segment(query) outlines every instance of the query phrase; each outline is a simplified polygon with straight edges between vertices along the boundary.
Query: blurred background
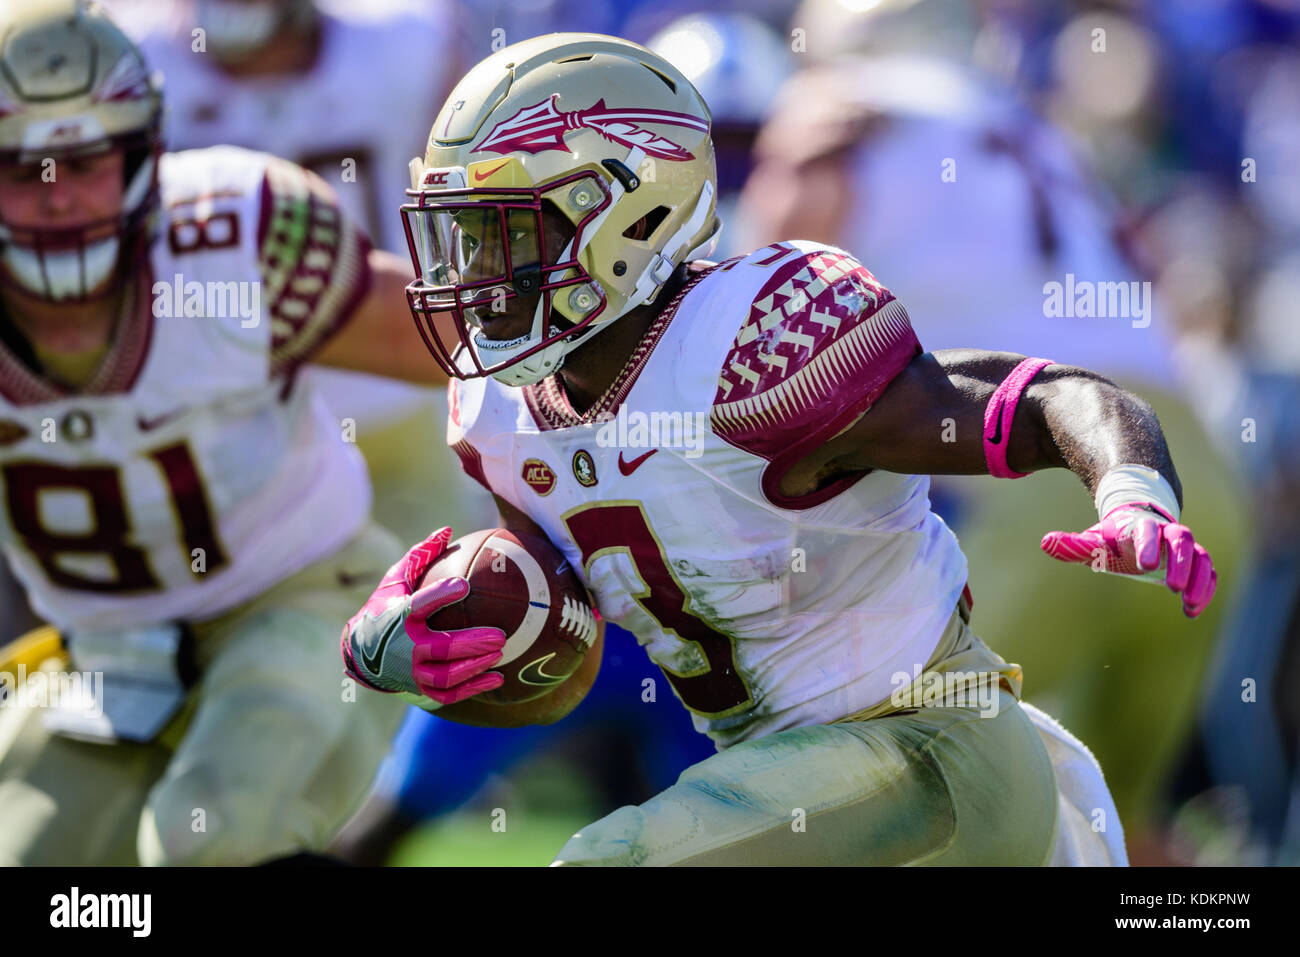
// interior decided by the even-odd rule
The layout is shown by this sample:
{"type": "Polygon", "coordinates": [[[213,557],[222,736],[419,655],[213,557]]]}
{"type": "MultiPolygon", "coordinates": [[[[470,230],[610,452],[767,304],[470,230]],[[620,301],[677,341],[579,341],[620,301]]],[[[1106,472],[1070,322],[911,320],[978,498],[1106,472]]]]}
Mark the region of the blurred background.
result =
{"type": "MultiPolygon", "coordinates": [[[[927,350],[974,345],[1085,365],[1138,392],[1158,409],[1185,490],[1184,518],[1217,561],[1220,593],[1206,615],[1188,622],[1169,593],[1050,561],[1037,547],[1044,532],[1094,523],[1088,492],[1067,472],[1018,481],[936,478],[932,500],[959,537],[970,562],[974,629],[1001,655],[1024,666],[1024,696],[1056,716],[1097,754],[1117,803],[1133,864],[1300,864],[1300,698],[1289,692],[1300,672],[1300,0],[748,0],[365,0],[110,0],[107,4],[163,76],[170,149],[234,143],[276,153],[320,171],[380,244],[406,254],[397,208],[431,122],[456,79],[483,56],[534,34],[572,30],[616,34],[652,47],[690,75],[713,110],[724,227],[719,260],[780,239],[816,239],[847,248],[902,299],[927,350]],[[1139,283],[1146,313],[1092,318],[1047,309],[1046,283],[1139,283]]],[[[367,803],[335,847],[356,862],[398,864],[546,864],[573,831],[619,806],[644,800],[713,750],[673,697],[644,701],[642,680],[658,674],[628,634],[609,629],[604,670],[589,699],[559,726],[511,731],[462,728],[413,709],[367,803]]],[[[495,524],[495,514],[442,447],[444,398],[427,390],[317,371],[358,421],[381,519],[411,541],[444,523],[461,533],[495,524]],[[395,441],[413,429],[427,438],[417,456],[395,441]]],[[[5,640],[32,624],[19,592],[8,586],[5,640]]]]}

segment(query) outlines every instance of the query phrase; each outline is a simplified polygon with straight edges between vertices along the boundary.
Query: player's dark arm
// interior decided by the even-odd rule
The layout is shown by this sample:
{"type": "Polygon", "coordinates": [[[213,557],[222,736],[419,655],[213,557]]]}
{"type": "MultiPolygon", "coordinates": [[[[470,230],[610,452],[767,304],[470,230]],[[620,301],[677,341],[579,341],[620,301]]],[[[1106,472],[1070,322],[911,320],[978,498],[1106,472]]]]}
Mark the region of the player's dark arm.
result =
{"type": "MultiPolygon", "coordinates": [[[[988,474],[984,443],[985,412],[995,391],[1025,356],[966,348],[919,354],[892,382],[864,415],[804,461],[822,476],[871,468],[910,474],[988,474]]],[[[1048,468],[1069,468],[1094,494],[1098,480],[1112,467],[1126,462],[1145,465],[1161,473],[1181,502],[1181,487],[1155,413],[1146,402],[1098,374],[1075,366],[1052,364],[1039,371],[1020,395],[1006,440],[1007,465],[1022,474],[1048,468]]]]}
{"type": "MultiPolygon", "coordinates": [[[[585,697],[596,679],[603,655],[604,620],[598,622],[596,638],[577,671],[548,694],[531,701],[512,704],[496,704],[478,697],[472,697],[460,702],[440,708],[436,713],[438,717],[468,725],[506,728],[555,723],[572,711],[585,697]]],[[[545,532],[525,514],[498,496],[494,496],[501,519],[501,526],[517,532],[525,532],[546,538],[545,532]]]]}

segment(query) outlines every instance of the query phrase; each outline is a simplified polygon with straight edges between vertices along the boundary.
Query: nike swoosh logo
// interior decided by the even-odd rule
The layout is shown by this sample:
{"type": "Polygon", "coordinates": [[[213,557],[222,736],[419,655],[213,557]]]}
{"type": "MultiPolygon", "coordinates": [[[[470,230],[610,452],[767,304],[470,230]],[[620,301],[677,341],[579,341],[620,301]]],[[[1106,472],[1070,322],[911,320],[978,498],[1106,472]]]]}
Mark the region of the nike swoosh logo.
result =
{"type": "Polygon", "coordinates": [[[988,440],[993,445],[999,444],[1002,440],[1002,413],[1005,400],[1002,400],[994,414],[995,432],[988,440]]]}
{"type": "Polygon", "coordinates": [[[534,660],[519,670],[518,677],[521,682],[529,685],[542,686],[558,684],[566,679],[568,675],[555,676],[547,675],[542,668],[557,654],[552,652],[541,658],[534,660]]]}
{"type": "Polygon", "coordinates": [[[653,449],[626,463],[620,450],[618,460],[618,468],[622,475],[629,476],[647,459],[659,450],[653,449]]]}
{"type": "Polygon", "coordinates": [[[368,651],[363,648],[361,652],[362,663],[371,674],[376,676],[380,674],[384,652],[391,637],[402,624],[400,616],[395,616],[394,620],[390,626],[381,636],[373,651],[368,651]]]}
{"type": "Polygon", "coordinates": [[[186,409],[177,409],[160,416],[152,418],[147,418],[137,414],[137,424],[141,431],[151,431],[182,414],[186,409]]]}
{"type": "Polygon", "coordinates": [[[481,182],[488,178],[508,164],[511,161],[508,159],[503,161],[498,165],[489,170],[484,171],[476,170],[473,176],[475,182],[481,182]]]}

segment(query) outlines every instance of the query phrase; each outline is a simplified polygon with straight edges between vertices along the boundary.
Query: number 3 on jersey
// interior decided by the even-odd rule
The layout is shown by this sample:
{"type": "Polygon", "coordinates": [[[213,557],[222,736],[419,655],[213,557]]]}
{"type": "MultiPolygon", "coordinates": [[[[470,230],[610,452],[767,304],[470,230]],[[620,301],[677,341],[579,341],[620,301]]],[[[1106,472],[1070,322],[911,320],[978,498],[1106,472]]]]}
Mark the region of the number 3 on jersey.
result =
{"type": "MultiPolygon", "coordinates": [[[[2,469],[6,491],[6,500],[13,529],[53,583],[64,588],[100,592],[152,591],[164,587],[151,570],[145,550],[130,542],[131,531],[120,471],[116,466],[66,467],[37,463],[8,463],[2,469]],[[88,532],[72,533],[50,529],[44,521],[41,500],[46,493],[82,493],[87,501],[92,526],[88,532]],[[115,571],[112,579],[96,579],[72,572],[57,561],[64,554],[104,555],[115,571]]],[[[182,442],[148,452],[165,478],[186,553],[192,557],[203,556],[203,570],[210,573],[227,564],[227,558],[216,537],[202,481],[188,446],[182,442]]]]}
{"type": "Polygon", "coordinates": [[[732,640],[686,610],[690,600],[669,565],[660,542],[651,529],[641,503],[633,501],[592,502],[562,516],[570,535],[580,550],[584,568],[590,569],[592,562],[603,555],[625,552],[647,589],[633,597],[664,631],[675,634],[680,640],[697,644],[708,664],[695,672],[680,674],[661,669],[688,710],[713,719],[745,710],[753,703],[749,689],[735,665],[732,640]]]}

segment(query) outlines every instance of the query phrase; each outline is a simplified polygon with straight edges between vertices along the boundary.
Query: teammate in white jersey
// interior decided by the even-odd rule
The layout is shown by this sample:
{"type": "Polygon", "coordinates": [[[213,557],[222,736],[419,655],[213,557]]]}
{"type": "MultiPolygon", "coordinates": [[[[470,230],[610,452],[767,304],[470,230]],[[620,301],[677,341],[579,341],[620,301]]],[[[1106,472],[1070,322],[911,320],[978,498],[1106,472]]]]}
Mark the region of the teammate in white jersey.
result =
{"type": "MultiPolygon", "coordinates": [[[[494,493],[505,524],[545,533],[589,585],[604,617],[632,631],[720,753],[685,771],[677,784],[639,807],[624,807],[573,836],[556,864],[776,863],[969,864],[1123,863],[1122,832],[1095,761],[1062,728],[1020,702],[1021,674],[970,631],[965,557],[927,501],[928,473],[987,474],[1015,479],[1040,468],[1070,467],[1094,495],[1101,520],[1083,533],[1049,532],[1042,545],[1051,556],[1167,584],[1193,618],[1212,600],[1216,576],[1208,554],[1179,521],[1180,487],[1157,421],[1142,401],[1087,370],[999,351],[924,352],[900,301],[847,252],[824,244],[786,241],[718,265],[697,261],[718,231],[709,110],[680,71],[646,49],[612,37],[562,33],[520,42],[481,62],[456,87],[435,124],[407,213],[413,230],[411,304],[437,362],[455,378],[449,436],[466,470],[494,493]],[[456,317],[454,340],[432,323],[446,309],[456,317]]],[[[424,617],[467,593],[463,578],[415,585],[453,535],[445,528],[409,551],[342,632],[347,671],[374,689],[397,693],[450,720],[503,726],[557,720],[579,702],[599,666],[599,641],[580,670],[550,694],[523,705],[497,706],[475,696],[503,680],[491,670],[507,637],[491,627],[432,632],[424,617]]]]}
{"type": "MultiPolygon", "coordinates": [[[[352,700],[340,684],[331,640],[355,590],[401,553],[396,537],[370,523],[366,468],[347,431],[297,373],[307,360],[431,382],[442,376],[409,358],[410,319],[402,307],[407,271],[393,255],[373,250],[319,177],[285,161],[232,146],[164,155],[160,139],[161,93],[137,50],[98,5],[84,0],[40,0],[0,15],[4,44],[0,97],[0,538],[33,606],[62,638],[22,642],[11,663],[33,670],[64,644],[72,671],[103,678],[94,696],[53,707],[23,707],[22,677],[6,668],[6,703],[0,717],[0,863],[245,863],[322,848],[362,798],[403,709],[352,700]]],[[[56,656],[45,661],[50,674],[70,668],[56,656]]]]}
{"type": "MultiPolygon", "coordinates": [[[[334,187],[341,209],[366,228],[376,245],[405,257],[406,239],[397,204],[388,199],[405,189],[409,159],[424,150],[424,124],[393,123],[392,116],[431,118],[458,75],[456,42],[457,8],[443,0],[373,0],[364,4],[313,0],[152,0],[122,22],[151,66],[163,74],[168,97],[167,148],[186,149],[227,144],[244,145],[285,158],[315,172],[334,187]],[[415,46],[422,51],[418,59],[406,55],[415,46]]],[[[441,439],[447,410],[443,392],[332,368],[306,370],[338,418],[352,419],[374,483],[376,520],[407,538],[426,533],[441,511],[481,525],[490,518],[490,507],[460,473],[441,439]],[[432,479],[445,489],[438,503],[423,493],[432,479]]]]}

